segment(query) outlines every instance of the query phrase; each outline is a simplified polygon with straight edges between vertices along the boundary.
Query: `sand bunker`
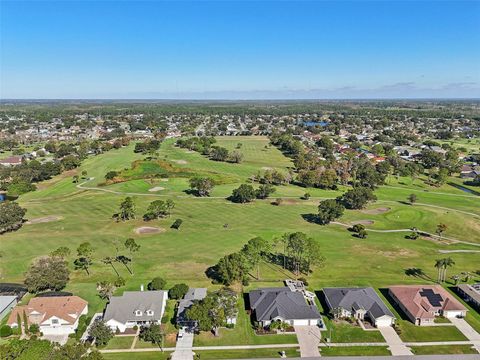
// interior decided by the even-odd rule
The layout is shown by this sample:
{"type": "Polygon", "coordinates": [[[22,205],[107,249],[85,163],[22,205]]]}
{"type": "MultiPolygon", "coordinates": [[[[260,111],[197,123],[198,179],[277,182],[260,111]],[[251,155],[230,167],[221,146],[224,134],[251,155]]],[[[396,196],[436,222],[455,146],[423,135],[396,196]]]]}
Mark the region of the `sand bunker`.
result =
{"type": "Polygon", "coordinates": [[[164,187],[156,186],[158,187],[154,187],[150,189],[149,188],[149,192],[155,192],[160,191],[165,189],[164,187]]]}
{"type": "Polygon", "coordinates": [[[159,180],[163,182],[167,182],[170,180],[167,178],[163,178],[159,180]]]}
{"type": "Polygon", "coordinates": [[[151,234],[160,233],[166,231],[162,228],[152,227],[141,227],[134,229],[134,231],[137,234],[151,234]]]}
{"type": "Polygon", "coordinates": [[[181,159],[179,160],[171,160],[174,162],[178,164],[183,165],[189,163],[185,160],[181,159]]]}
{"type": "Polygon", "coordinates": [[[270,167],[263,167],[260,169],[265,170],[272,170],[272,168],[270,167]]]}
{"type": "Polygon", "coordinates": [[[362,225],[370,225],[374,224],[374,221],[372,220],[360,220],[356,221],[353,221],[352,220],[351,225],[361,224],[362,225]]]}
{"type": "Polygon", "coordinates": [[[26,221],[28,222],[25,223],[29,225],[34,224],[45,223],[57,221],[58,221],[64,218],[60,216],[50,215],[52,216],[48,216],[36,218],[26,221]]]}
{"type": "Polygon", "coordinates": [[[373,215],[377,215],[385,213],[391,210],[391,208],[387,207],[381,207],[383,208],[379,208],[367,210],[362,210],[363,213],[373,215]]]}

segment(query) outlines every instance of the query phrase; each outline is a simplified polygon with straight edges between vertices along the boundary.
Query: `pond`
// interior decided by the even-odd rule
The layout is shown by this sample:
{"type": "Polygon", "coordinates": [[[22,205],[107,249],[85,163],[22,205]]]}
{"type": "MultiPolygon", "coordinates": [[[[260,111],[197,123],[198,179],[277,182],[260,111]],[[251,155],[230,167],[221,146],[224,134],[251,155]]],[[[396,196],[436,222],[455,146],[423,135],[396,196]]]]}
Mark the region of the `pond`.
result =
{"type": "Polygon", "coordinates": [[[2,193],[0,193],[0,202],[7,200],[6,199],[6,194],[2,193]]]}
{"type": "Polygon", "coordinates": [[[458,184],[452,183],[450,183],[448,184],[460,190],[470,194],[477,195],[477,196],[480,195],[480,192],[478,192],[469,188],[463,186],[458,184]]]}

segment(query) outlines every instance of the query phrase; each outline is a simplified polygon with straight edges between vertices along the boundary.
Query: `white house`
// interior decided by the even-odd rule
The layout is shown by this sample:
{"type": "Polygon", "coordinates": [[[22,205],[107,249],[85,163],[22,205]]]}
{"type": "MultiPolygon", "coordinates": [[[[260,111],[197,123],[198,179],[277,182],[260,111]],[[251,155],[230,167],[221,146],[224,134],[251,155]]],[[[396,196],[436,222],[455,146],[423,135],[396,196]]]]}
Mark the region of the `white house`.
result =
{"type": "Polygon", "coordinates": [[[26,317],[28,326],[35,324],[39,325],[40,331],[45,335],[67,335],[75,332],[78,326],[80,316],[88,314],[88,302],[77,296],[59,296],[57,297],[40,297],[32,298],[27,305],[15,307],[10,315],[7,324],[14,328],[19,326],[23,326],[26,317]],[[18,324],[19,319],[21,324],[18,324]]]}
{"type": "Polygon", "coordinates": [[[160,324],[165,311],[166,303],[168,296],[168,292],[164,290],[159,290],[155,291],[125,291],[122,296],[115,296],[111,297],[109,302],[106,307],[103,319],[110,328],[115,331],[125,332],[126,329],[136,326],[155,324],[160,324]]]}

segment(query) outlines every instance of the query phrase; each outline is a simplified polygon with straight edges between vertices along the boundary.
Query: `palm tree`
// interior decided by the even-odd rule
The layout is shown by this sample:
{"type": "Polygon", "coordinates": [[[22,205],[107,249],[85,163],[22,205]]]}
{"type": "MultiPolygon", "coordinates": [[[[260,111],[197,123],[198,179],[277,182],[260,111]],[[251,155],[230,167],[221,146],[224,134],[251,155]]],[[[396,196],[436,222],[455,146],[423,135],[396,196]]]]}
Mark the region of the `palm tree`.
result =
{"type": "Polygon", "coordinates": [[[455,261],[451,258],[449,257],[444,259],[443,260],[443,274],[442,281],[444,282],[446,278],[447,268],[452,266],[455,265],[455,261]]]}
{"type": "Polygon", "coordinates": [[[437,268],[437,282],[440,283],[441,281],[441,273],[443,266],[444,259],[437,259],[434,266],[437,268]]]}
{"type": "Polygon", "coordinates": [[[117,260],[115,259],[117,258],[108,256],[102,259],[103,264],[104,263],[111,266],[117,275],[118,276],[120,276],[114,265],[114,262],[117,260]]]}

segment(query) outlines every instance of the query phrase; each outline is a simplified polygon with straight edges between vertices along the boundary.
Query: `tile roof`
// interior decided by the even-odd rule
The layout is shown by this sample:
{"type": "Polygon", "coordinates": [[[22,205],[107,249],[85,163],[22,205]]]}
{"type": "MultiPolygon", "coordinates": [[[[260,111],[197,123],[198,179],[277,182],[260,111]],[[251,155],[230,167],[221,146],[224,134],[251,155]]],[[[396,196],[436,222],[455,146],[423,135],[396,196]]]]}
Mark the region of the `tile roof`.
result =
{"type": "Polygon", "coordinates": [[[439,285],[412,285],[410,286],[406,285],[404,286],[394,286],[389,288],[390,292],[398,299],[412,316],[416,318],[421,318],[430,319],[436,316],[432,312],[447,310],[467,310],[463,305],[439,285]]]}
{"type": "Polygon", "coordinates": [[[27,305],[20,306],[16,306],[13,310],[8,320],[8,324],[10,325],[17,322],[17,314],[23,315],[24,311],[27,316],[29,316],[33,313],[38,313],[42,315],[40,322],[41,324],[54,316],[59,318],[71,324],[75,323],[79,316],[88,304],[88,302],[77,296],[60,296],[58,297],[36,297],[31,299],[27,305]]]}

